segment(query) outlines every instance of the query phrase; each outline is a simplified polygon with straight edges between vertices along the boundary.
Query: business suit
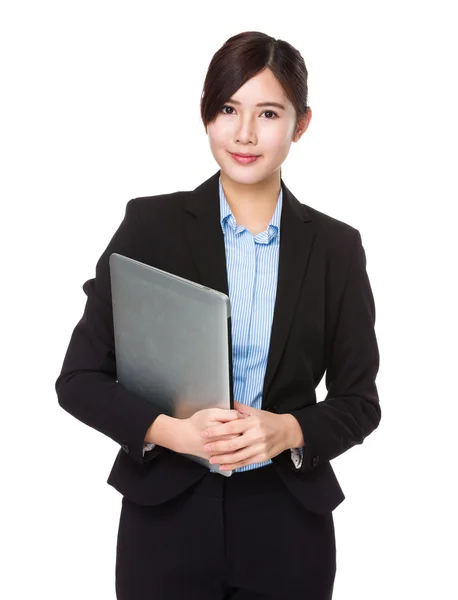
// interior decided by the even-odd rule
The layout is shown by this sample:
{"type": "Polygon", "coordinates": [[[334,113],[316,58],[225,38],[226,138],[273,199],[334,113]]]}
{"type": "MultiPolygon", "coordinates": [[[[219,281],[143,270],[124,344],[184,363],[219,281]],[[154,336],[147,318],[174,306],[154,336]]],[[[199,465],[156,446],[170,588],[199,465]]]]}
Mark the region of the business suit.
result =
{"type": "MultiPolygon", "coordinates": [[[[288,450],[272,459],[276,474],[298,502],[310,513],[327,516],[345,498],[328,461],[364,440],[377,426],[381,415],[375,382],[379,361],[378,349],[374,330],[375,306],[365,267],[365,256],[359,232],[350,226],[300,203],[282,182],[284,200],[281,224],[283,234],[280,249],[278,285],[268,362],[263,391],[263,409],[295,416],[301,426],[305,443],[302,467],[296,471],[288,450]],[[316,403],[315,389],[325,372],[328,393],[324,402],[316,403]]],[[[111,296],[109,282],[108,257],[114,251],[203,284],[228,294],[223,238],[219,225],[217,196],[219,171],[193,191],[136,199],[128,203],[125,219],[97,263],[95,279],[88,280],[83,287],[88,297],[84,315],[74,330],[56,386],[60,405],[77,418],[114,439],[121,447],[107,481],[136,506],[157,506],[208,480],[208,470],[165,448],[157,447],[142,457],[144,434],[158,413],[153,406],[130,393],[117,382],[112,330],[111,296]],[[166,236],[176,241],[173,245],[165,245],[166,236]],[[161,230],[153,229],[156,222],[161,222],[161,230]]]]}

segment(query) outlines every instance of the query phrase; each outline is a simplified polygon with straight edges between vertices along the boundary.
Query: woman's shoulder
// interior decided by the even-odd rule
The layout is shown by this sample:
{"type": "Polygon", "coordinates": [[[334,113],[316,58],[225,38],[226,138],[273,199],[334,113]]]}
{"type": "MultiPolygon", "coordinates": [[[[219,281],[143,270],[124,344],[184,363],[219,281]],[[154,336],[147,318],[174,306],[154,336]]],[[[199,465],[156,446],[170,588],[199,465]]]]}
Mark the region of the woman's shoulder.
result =
{"type": "Polygon", "coordinates": [[[286,188],[290,198],[294,204],[302,205],[303,210],[298,211],[304,216],[304,220],[312,222],[315,230],[322,236],[333,238],[337,238],[342,241],[354,239],[359,234],[355,226],[347,222],[337,218],[329,214],[319,210],[313,206],[300,201],[298,197],[291,192],[288,188],[286,188]]]}
{"type": "Polygon", "coordinates": [[[318,210],[310,206],[306,205],[307,211],[313,222],[318,235],[328,249],[329,250],[335,249],[338,252],[346,248],[352,249],[356,241],[360,237],[360,233],[356,226],[318,210]]]}
{"type": "Polygon", "coordinates": [[[332,216],[307,205],[307,210],[314,221],[316,221],[317,225],[333,232],[341,232],[345,235],[346,234],[354,237],[356,231],[356,227],[347,222],[332,216]]]}

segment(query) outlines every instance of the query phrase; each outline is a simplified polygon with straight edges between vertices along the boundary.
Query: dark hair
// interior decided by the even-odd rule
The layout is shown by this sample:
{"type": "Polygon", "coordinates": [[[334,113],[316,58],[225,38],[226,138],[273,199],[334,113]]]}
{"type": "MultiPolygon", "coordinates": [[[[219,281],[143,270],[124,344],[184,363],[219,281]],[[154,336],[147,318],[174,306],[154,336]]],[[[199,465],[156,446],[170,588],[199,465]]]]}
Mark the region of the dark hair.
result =
{"type": "Polygon", "coordinates": [[[238,34],[228,39],[225,43],[214,55],[210,63],[204,83],[200,104],[201,116],[205,127],[217,117],[225,102],[243,85],[254,76],[266,68],[270,69],[283,88],[286,95],[296,110],[296,127],[300,117],[306,113],[308,92],[307,79],[308,75],[304,60],[300,52],[287,42],[257,31],[250,31],[238,34]]]}

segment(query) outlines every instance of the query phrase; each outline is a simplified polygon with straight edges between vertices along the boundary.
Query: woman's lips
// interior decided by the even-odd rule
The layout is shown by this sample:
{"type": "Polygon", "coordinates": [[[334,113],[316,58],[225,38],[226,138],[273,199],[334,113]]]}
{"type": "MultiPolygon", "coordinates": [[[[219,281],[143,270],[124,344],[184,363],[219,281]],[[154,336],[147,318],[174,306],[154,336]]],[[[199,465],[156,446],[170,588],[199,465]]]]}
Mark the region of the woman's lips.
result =
{"type": "Polygon", "coordinates": [[[230,153],[233,158],[237,163],[242,164],[249,164],[255,162],[261,156],[244,156],[232,153],[230,153]]]}

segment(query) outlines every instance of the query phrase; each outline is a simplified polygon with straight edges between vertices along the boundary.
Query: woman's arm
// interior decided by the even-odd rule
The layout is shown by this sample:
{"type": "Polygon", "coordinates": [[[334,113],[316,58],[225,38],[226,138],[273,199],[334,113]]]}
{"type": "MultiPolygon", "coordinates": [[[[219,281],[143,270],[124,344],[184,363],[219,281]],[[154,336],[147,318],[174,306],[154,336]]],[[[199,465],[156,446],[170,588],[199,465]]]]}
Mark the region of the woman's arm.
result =
{"type": "Polygon", "coordinates": [[[381,418],[379,399],[375,381],[379,367],[379,353],[375,330],[375,304],[366,268],[366,257],[359,231],[356,230],[352,260],[348,270],[347,280],[338,318],[326,373],[326,385],[328,392],[324,400],[313,405],[291,412],[301,426],[304,442],[304,457],[300,472],[306,472],[322,462],[331,460],[357,444],[361,444],[370,433],[377,428],[381,418]]]}
{"type": "Polygon", "coordinates": [[[160,414],[154,421],[148,429],[145,436],[144,442],[145,446],[144,451],[146,451],[153,446],[159,445],[177,452],[180,445],[181,433],[182,428],[181,427],[182,420],[165,414],[160,414]]]}
{"type": "Polygon", "coordinates": [[[83,289],[87,297],[83,316],[74,328],[59,376],[55,384],[59,405],[79,420],[116,441],[126,453],[137,462],[143,463],[157,456],[162,448],[158,445],[143,458],[143,445],[146,433],[150,426],[161,413],[153,404],[130,392],[117,381],[114,341],[109,256],[114,252],[142,261],[139,236],[140,221],[136,201],[132,200],[127,203],[125,217],[98,261],[96,267],[96,277],[84,282],[83,289]]]}

